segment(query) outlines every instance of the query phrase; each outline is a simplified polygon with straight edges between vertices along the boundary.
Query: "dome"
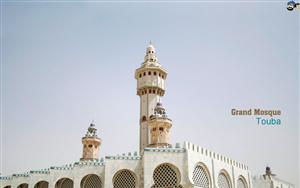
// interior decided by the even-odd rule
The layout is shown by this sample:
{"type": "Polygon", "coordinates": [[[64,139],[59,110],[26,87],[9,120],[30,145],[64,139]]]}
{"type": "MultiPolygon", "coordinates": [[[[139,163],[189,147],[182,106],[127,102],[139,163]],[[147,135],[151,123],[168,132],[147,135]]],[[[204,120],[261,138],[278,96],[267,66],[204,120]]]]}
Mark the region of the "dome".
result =
{"type": "Polygon", "coordinates": [[[157,102],[156,106],[154,110],[154,116],[152,117],[167,117],[166,111],[161,102],[157,102]]]}
{"type": "Polygon", "coordinates": [[[96,135],[97,129],[95,128],[95,124],[93,123],[92,122],[88,128],[88,130],[86,134],[86,137],[97,137],[97,133],[96,135]]]}
{"type": "Polygon", "coordinates": [[[153,45],[151,44],[149,44],[147,48],[146,54],[147,52],[147,54],[152,53],[152,54],[155,53],[155,49],[153,45]]]}

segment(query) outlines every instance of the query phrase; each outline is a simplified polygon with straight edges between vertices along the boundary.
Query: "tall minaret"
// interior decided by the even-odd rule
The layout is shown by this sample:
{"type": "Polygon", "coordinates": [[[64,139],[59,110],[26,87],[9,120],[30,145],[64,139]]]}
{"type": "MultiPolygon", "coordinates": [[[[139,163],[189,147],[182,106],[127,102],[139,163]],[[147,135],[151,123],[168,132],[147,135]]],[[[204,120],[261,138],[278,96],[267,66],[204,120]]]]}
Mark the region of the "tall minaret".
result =
{"type": "Polygon", "coordinates": [[[154,114],[154,110],[157,103],[161,101],[161,97],[164,96],[165,90],[165,80],[167,76],[167,72],[163,69],[159,63],[158,63],[154,46],[150,43],[146,50],[146,54],[143,62],[140,68],[136,69],[135,74],[135,78],[137,81],[137,93],[140,97],[140,152],[142,155],[143,149],[149,145],[149,119],[150,115],[154,114]]]}
{"type": "Polygon", "coordinates": [[[82,138],[83,150],[82,158],[79,160],[96,160],[100,157],[98,157],[99,149],[100,146],[102,141],[101,140],[97,135],[96,133],[97,129],[96,129],[94,124],[92,123],[91,123],[85,136],[82,138]]]}

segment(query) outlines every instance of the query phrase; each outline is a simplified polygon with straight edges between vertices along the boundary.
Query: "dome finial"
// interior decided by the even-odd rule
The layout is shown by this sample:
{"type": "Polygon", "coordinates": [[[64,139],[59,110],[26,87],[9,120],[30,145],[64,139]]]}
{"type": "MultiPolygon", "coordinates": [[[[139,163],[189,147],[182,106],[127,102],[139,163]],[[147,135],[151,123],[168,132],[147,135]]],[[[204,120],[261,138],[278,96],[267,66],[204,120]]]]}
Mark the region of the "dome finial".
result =
{"type": "Polygon", "coordinates": [[[146,55],[144,59],[144,62],[147,63],[157,63],[157,57],[156,59],[155,49],[153,45],[151,40],[150,39],[149,45],[147,47],[146,51],[146,55]]]}

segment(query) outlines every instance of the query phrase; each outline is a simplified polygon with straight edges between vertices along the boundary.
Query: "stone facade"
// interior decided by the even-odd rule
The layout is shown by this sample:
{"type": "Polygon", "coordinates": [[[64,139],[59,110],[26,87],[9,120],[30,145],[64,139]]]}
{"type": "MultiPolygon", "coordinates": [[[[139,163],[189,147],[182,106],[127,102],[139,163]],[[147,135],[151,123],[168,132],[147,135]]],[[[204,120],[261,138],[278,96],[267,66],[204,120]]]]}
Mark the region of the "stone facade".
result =
{"type": "Polygon", "coordinates": [[[181,187],[187,188],[196,187],[201,187],[210,188],[214,187],[225,188],[223,184],[218,185],[220,177],[225,177],[224,181],[228,183],[229,188],[237,187],[238,181],[241,180],[244,186],[238,188],[251,188],[250,171],[246,165],[233,160],[227,157],[188,142],[185,142],[182,147],[177,143],[175,147],[169,148],[145,148],[142,156],[138,156],[136,152],[125,155],[113,156],[107,156],[103,159],[97,160],[82,161],[59,167],[52,167],[37,171],[32,171],[22,174],[14,174],[11,176],[1,178],[1,187],[9,188],[21,188],[20,185],[25,185],[29,188],[49,188],[53,187],[58,188],[88,188],[86,187],[124,188],[181,187]],[[60,184],[60,182],[68,180],[70,184],[60,184]]]}
{"type": "Polygon", "coordinates": [[[99,148],[102,141],[96,134],[96,128],[92,123],[89,128],[86,135],[82,138],[83,150],[83,154],[80,161],[68,165],[60,166],[55,166],[44,169],[4,177],[0,177],[0,188],[194,188],[259,188],[263,187],[268,188],[293,188],[292,184],[277,183],[280,181],[274,176],[270,175],[261,179],[252,179],[251,173],[247,165],[215,152],[194,144],[187,142],[182,144],[177,143],[173,147],[169,142],[169,138],[171,134],[172,120],[166,116],[166,112],[161,103],[161,98],[165,92],[165,81],[167,73],[157,61],[154,47],[150,44],[147,49],[144,63],[136,70],[135,77],[137,80],[137,93],[140,97],[140,154],[136,152],[114,156],[108,156],[98,159],[99,148]]]}

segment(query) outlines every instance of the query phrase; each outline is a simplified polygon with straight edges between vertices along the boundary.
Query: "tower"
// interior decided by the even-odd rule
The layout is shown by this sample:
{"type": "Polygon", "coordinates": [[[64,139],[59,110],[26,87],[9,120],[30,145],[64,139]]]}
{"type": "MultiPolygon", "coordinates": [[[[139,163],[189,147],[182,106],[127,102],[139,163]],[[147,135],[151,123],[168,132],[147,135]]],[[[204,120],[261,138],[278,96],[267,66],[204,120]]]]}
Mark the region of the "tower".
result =
{"type": "Polygon", "coordinates": [[[135,78],[137,81],[137,94],[140,98],[140,153],[142,153],[143,149],[148,146],[149,142],[149,127],[148,129],[149,119],[150,115],[154,114],[154,110],[157,103],[161,101],[161,97],[163,97],[165,92],[165,80],[167,76],[167,73],[158,62],[154,46],[150,43],[146,50],[146,54],[144,58],[144,62],[141,64],[140,68],[136,69],[135,74],[135,78]]]}
{"type": "Polygon", "coordinates": [[[157,103],[157,104],[154,110],[154,114],[150,116],[149,120],[150,138],[150,142],[148,146],[149,147],[170,147],[171,145],[170,143],[169,145],[170,129],[172,126],[172,120],[168,118],[164,107],[163,107],[161,103],[157,103]]]}
{"type": "Polygon", "coordinates": [[[94,124],[92,123],[91,123],[86,134],[82,139],[83,149],[83,154],[81,159],[79,160],[97,160],[98,158],[99,148],[101,144],[102,140],[99,138],[98,137],[96,133],[97,129],[96,129],[94,124]]]}

